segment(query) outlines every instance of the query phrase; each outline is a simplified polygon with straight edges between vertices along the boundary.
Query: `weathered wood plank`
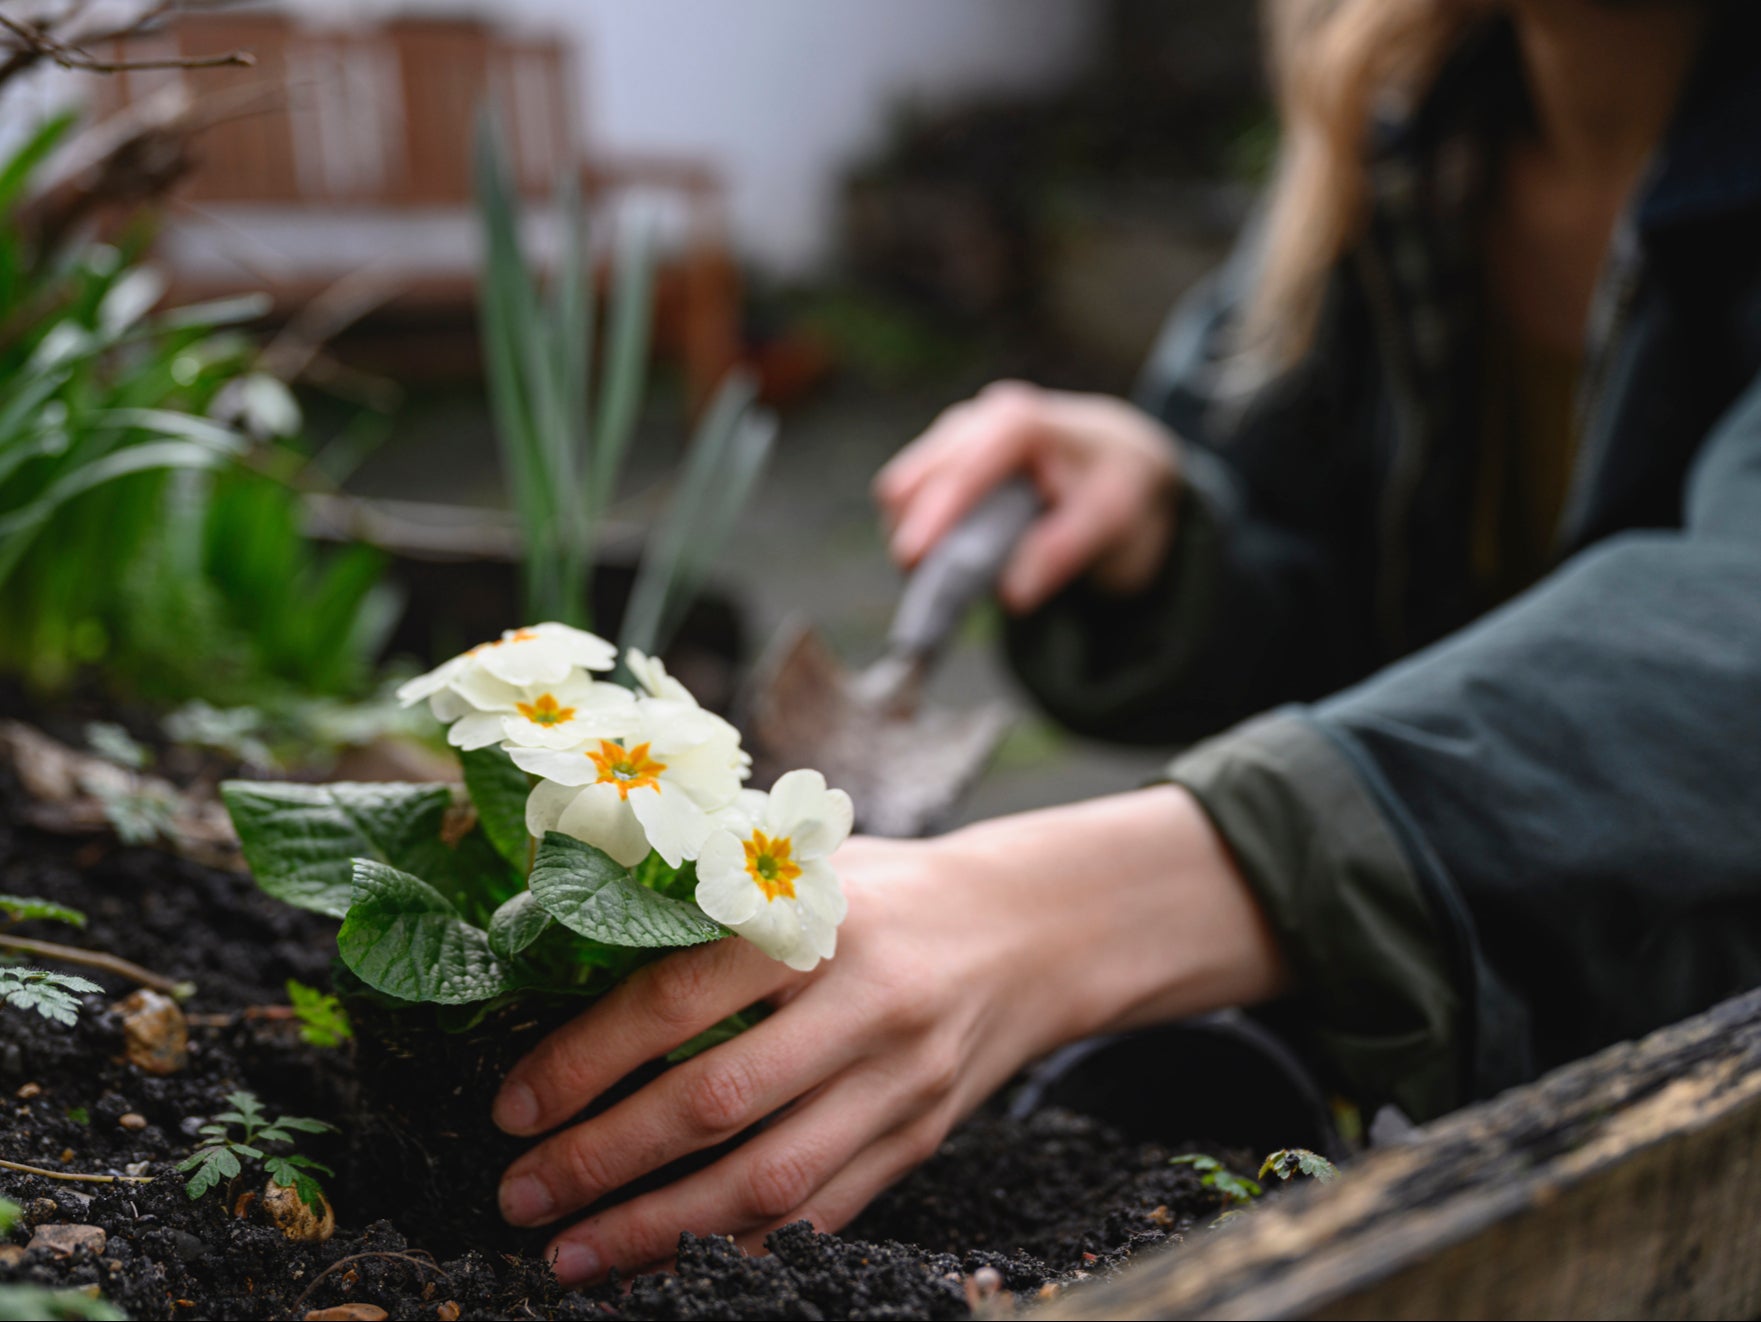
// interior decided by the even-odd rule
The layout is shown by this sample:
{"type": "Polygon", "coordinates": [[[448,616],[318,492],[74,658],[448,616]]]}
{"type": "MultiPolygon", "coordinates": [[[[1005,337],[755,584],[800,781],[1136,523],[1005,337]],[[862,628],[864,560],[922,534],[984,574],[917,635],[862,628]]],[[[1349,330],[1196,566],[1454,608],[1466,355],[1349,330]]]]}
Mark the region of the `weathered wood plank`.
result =
{"type": "Polygon", "coordinates": [[[1240,1318],[1755,1317],[1761,1314],[1761,990],[1732,999],[1693,1019],[1563,1068],[1537,1082],[1428,1125],[1405,1144],[1366,1155],[1337,1183],[1304,1189],[1176,1252],[1147,1259],[1112,1283],[1073,1293],[1041,1315],[1050,1318],[1240,1318]]]}

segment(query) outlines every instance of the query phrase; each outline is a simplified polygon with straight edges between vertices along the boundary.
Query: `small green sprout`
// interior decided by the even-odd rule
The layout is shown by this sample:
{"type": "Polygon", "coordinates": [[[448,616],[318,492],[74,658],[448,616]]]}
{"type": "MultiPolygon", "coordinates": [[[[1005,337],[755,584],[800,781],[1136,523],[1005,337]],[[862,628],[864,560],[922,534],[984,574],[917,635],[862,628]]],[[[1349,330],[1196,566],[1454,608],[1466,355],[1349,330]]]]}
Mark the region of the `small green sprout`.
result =
{"type": "Polygon", "coordinates": [[[95,794],[106,817],[120,842],[131,846],[146,845],[158,840],[172,840],[176,834],[175,804],[163,789],[149,785],[125,790],[113,789],[98,789],[95,794]]]}
{"type": "Polygon", "coordinates": [[[1184,1154],[1170,1159],[1170,1164],[1190,1165],[1201,1175],[1201,1184],[1216,1191],[1229,1203],[1246,1203],[1261,1195],[1262,1189],[1255,1180],[1234,1174],[1213,1157],[1200,1154],[1184,1154]]]}
{"type": "Polygon", "coordinates": [[[88,1108],[81,1106],[67,1108],[66,1115],[67,1119],[73,1123],[83,1126],[89,1126],[91,1122],[90,1112],[88,1108]]]}
{"type": "Polygon", "coordinates": [[[228,1094],[226,1099],[233,1109],[219,1113],[197,1130],[204,1138],[193,1154],[177,1166],[178,1171],[194,1171],[185,1188],[192,1201],[200,1198],[224,1179],[230,1182],[238,1179],[246,1161],[256,1164],[277,1184],[294,1189],[301,1201],[316,1214],[324,1213],[323,1191],[312,1171],[333,1177],[331,1168],[291,1150],[295,1142],[294,1132],[314,1134],[332,1131],[334,1126],[314,1119],[282,1115],[272,1120],[265,1115],[261,1102],[254,1094],[243,1090],[228,1094]],[[284,1154],[269,1154],[261,1145],[281,1144],[290,1150],[284,1154]],[[229,1131],[237,1125],[241,1136],[235,1139],[229,1131]]]}
{"type": "Polygon", "coordinates": [[[300,1037],[308,1044],[322,1048],[338,1047],[353,1036],[351,1024],[337,997],[290,979],[285,986],[296,1018],[300,1025],[300,1037]]]}
{"type": "Polygon", "coordinates": [[[95,754],[104,759],[131,771],[144,771],[153,759],[151,751],[132,737],[123,726],[110,722],[93,721],[85,725],[85,736],[88,745],[95,754]]]}
{"type": "Polygon", "coordinates": [[[103,989],[97,984],[79,976],[30,967],[0,967],[0,1004],[24,1010],[34,1010],[43,1017],[70,1027],[77,1023],[80,1008],[79,995],[100,994],[103,989]]]}
{"type": "Polygon", "coordinates": [[[1273,1152],[1265,1160],[1258,1173],[1262,1180],[1270,1173],[1287,1182],[1296,1175],[1312,1178],[1321,1183],[1329,1183],[1341,1174],[1337,1167],[1324,1157],[1310,1150],[1301,1148],[1288,1148],[1273,1152]]]}

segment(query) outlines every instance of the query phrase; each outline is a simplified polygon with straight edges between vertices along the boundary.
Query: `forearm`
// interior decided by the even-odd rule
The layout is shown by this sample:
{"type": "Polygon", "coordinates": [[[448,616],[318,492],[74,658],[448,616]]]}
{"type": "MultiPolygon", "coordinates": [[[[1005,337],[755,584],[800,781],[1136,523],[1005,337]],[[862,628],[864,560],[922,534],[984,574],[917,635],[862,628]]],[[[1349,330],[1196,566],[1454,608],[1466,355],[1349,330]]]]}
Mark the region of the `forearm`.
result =
{"type": "Polygon", "coordinates": [[[1283,993],[1289,976],[1273,931],[1226,847],[1193,796],[1181,786],[1164,785],[980,823],[947,838],[949,848],[969,856],[980,873],[1003,865],[1015,874],[1007,905],[1009,921],[1032,927],[1012,942],[1017,951],[1043,949],[1044,976],[1028,980],[1029,993],[1042,998],[1047,1047],[1090,1034],[1161,1022],[1219,1008],[1263,1002],[1283,993]]]}

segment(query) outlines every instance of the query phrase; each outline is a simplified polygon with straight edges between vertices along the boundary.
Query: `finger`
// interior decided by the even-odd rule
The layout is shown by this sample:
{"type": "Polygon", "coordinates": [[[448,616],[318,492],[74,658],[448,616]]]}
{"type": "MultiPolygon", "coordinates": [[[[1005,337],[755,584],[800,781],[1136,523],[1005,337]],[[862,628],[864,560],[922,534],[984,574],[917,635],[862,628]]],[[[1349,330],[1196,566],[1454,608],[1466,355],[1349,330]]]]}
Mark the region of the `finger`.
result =
{"type": "Polygon", "coordinates": [[[793,1213],[895,1123],[896,1104],[886,1076],[872,1070],[847,1073],[828,1087],[818,1103],[781,1122],[705,1170],[606,1211],[561,1233],[550,1245],[556,1275],[566,1286],[592,1280],[614,1267],[624,1270],[639,1268],[673,1254],[680,1234],[737,1234],[795,1219],[793,1213]]]}
{"type": "Polygon", "coordinates": [[[535,1134],[557,1126],[633,1069],[668,1052],[729,1015],[767,997],[800,976],[743,941],[725,940],[687,950],[640,969],[588,1010],[548,1036],[512,1068],[495,1101],[492,1116],[498,1127],[511,1134],[535,1134]]]}
{"type": "Polygon", "coordinates": [[[1010,396],[1005,401],[974,411],[957,440],[949,444],[949,456],[913,496],[907,509],[903,511],[889,545],[890,554],[904,567],[913,567],[986,493],[1029,463],[1035,446],[1043,434],[1038,410],[1024,399],[1010,396]]]}
{"type": "Polygon", "coordinates": [[[1003,572],[997,592],[1008,610],[1022,614],[1036,609],[1090,566],[1122,532],[1132,533],[1133,493],[1125,482],[1109,474],[1097,474],[1076,485],[1026,532],[1003,572]]]}
{"type": "Polygon", "coordinates": [[[499,1199],[504,1217],[515,1225],[540,1225],[578,1209],[681,1156],[727,1140],[844,1071],[869,1049],[863,1036],[847,1031],[848,1011],[838,1000],[804,1004],[796,1013],[778,1013],[734,1040],[685,1062],[604,1113],[551,1137],[513,1163],[503,1177],[499,1199]]]}
{"type": "Polygon", "coordinates": [[[878,1196],[935,1153],[944,1130],[933,1116],[925,1116],[899,1127],[870,1145],[798,1208],[772,1224],[735,1235],[736,1243],[749,1254],[761,1252],[769,1235],[782,1226],[806,1219],[820,1233],[834,1233],[846,1226],[878,1196]]]}

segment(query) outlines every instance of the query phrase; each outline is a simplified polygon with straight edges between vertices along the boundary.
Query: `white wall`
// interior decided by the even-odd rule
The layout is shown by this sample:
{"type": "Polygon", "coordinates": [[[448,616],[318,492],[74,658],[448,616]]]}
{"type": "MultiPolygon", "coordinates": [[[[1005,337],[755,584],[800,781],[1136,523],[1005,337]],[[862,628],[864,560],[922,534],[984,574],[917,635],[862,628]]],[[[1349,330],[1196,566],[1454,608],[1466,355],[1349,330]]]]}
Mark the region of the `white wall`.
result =
{"type": "Polygon", "coordinates": [[[890,119],[905,97],[937,105],[997,91],[1054,89],[1084,67],[1105,10],[1092,0],[503,0],[491,6],[460,0],[297,0],[301,12],[342,15],[401,11],[493,13],[503,21],[573,33],[580,43],[579,68],[585,132],[590,146],[614,153],[678,153],[706,159],[720,171],[730,189],[732,223],[742,255],[773,271],[793,273],[810,269],[829,255],[839,174],[854,158],[883,141],[890,119]]]}

